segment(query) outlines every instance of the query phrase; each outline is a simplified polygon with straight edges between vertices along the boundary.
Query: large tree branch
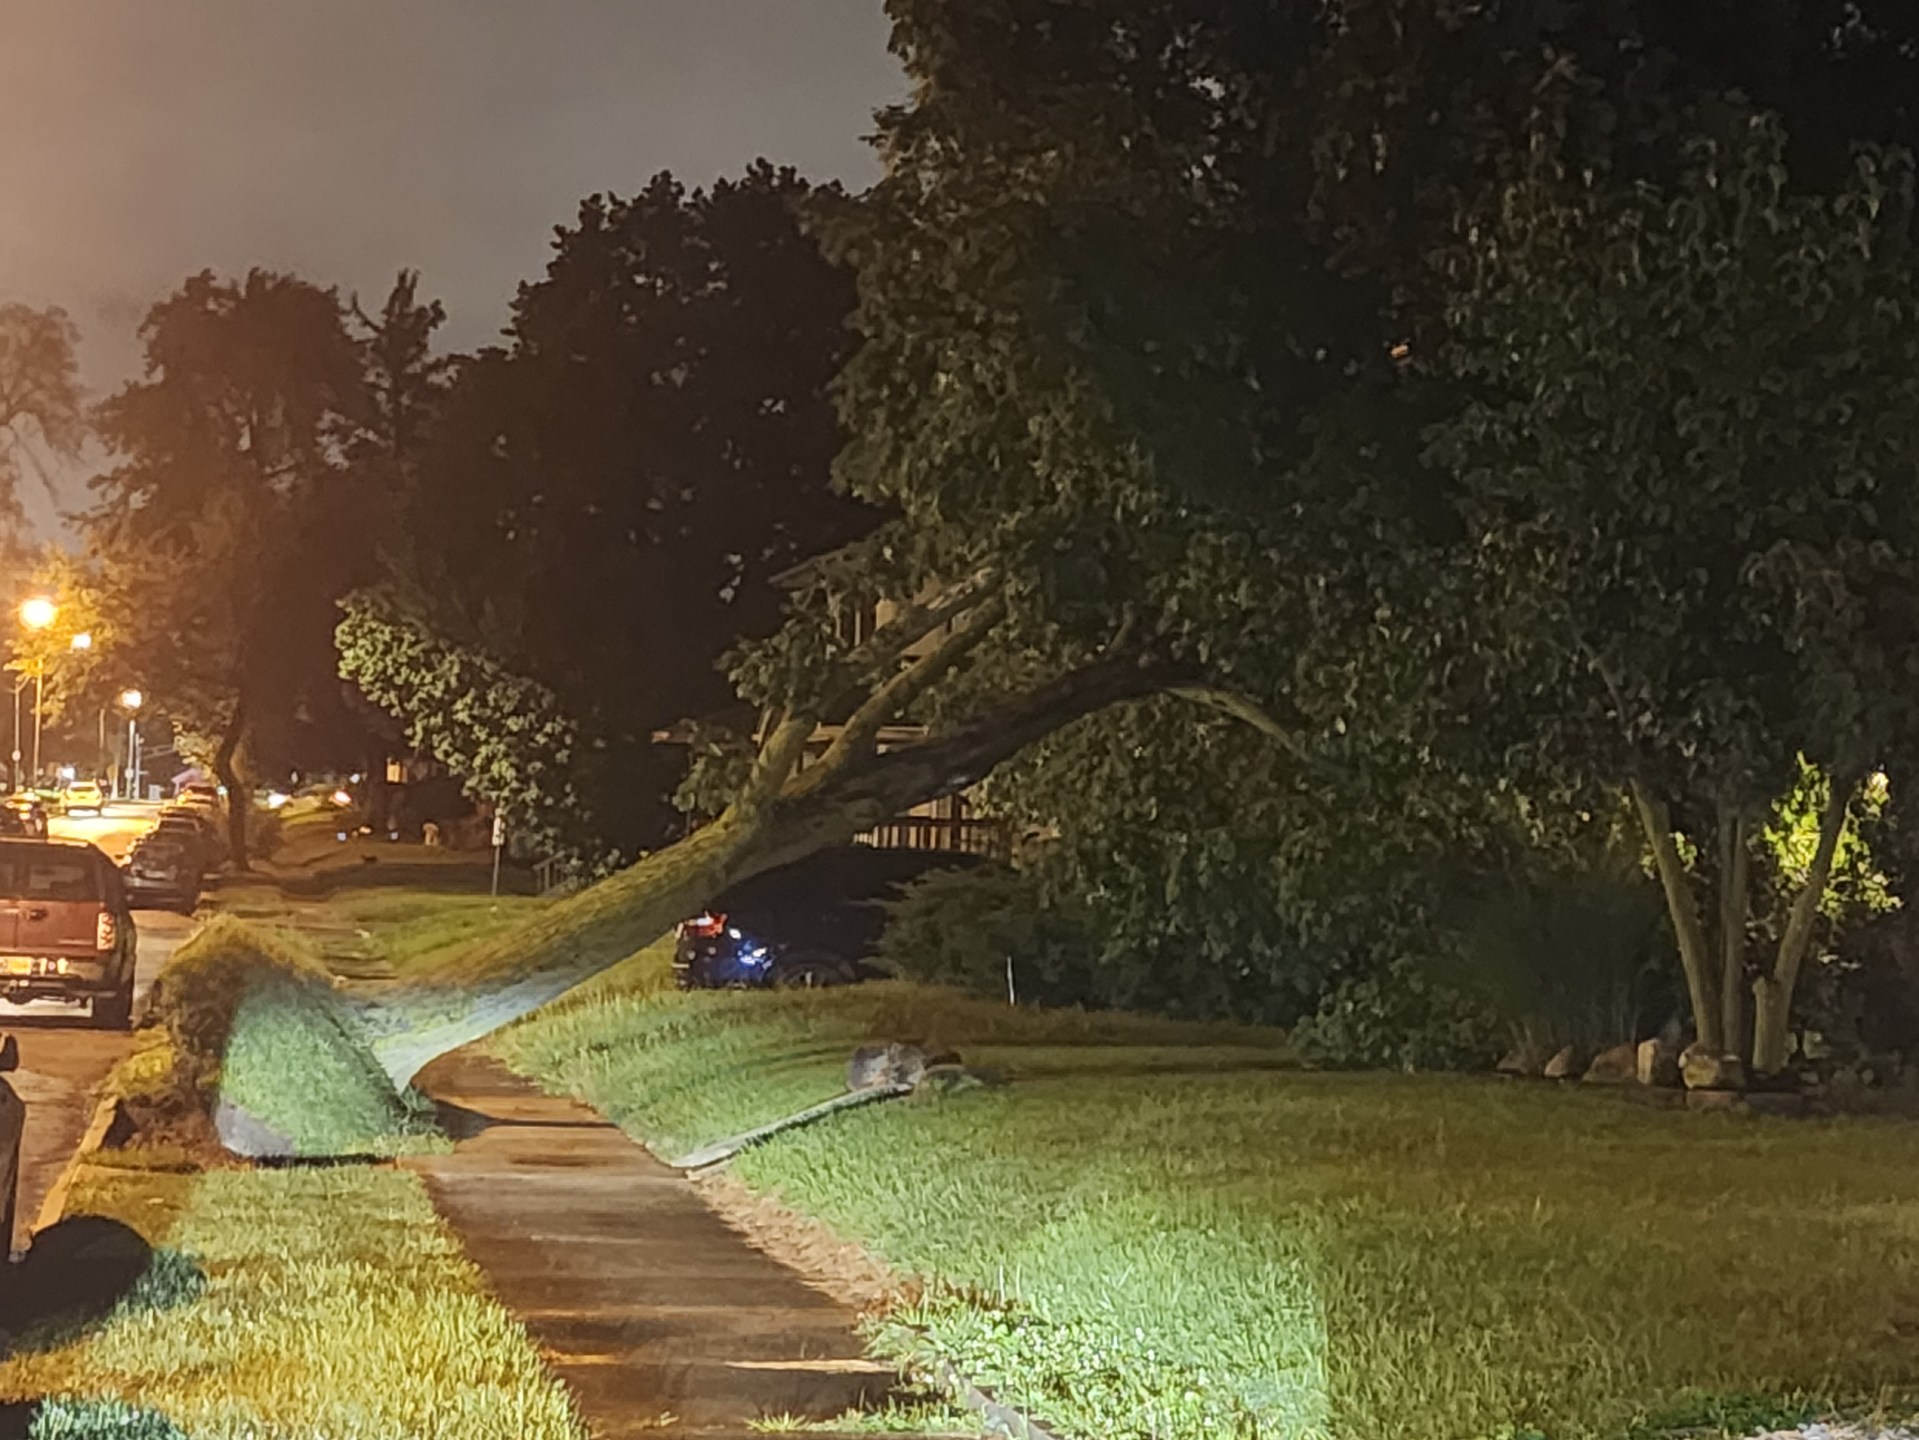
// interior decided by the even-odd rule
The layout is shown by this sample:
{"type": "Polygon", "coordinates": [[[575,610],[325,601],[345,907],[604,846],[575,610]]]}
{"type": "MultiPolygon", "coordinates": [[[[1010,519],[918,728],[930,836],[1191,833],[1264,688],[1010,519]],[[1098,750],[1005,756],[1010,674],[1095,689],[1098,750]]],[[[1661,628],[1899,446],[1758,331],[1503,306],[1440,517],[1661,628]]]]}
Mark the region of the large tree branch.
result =
{"type": "Polygon", "coordinates": [[[1132,653],[1110,656],[1056,678],[949,731],[872,756],[864,765],[848,767],[797,799],[803,804],[816,803],[856,811],[862,829],[940,795],[958,792],[985,778],[998,764],[1068,724],[1117,703],[1159,693],[1195,678],[1189,667],[1132,653]]]}
{"type": "Polygon", "coordinates": [[[971,610],[932,648],[876,688],[847,721],[817,766],[807,772],[814,785],[874,752],[881,729],[899,715],[976,648],[1006,613],[1003,599],[991,596],[971,610]]]}
{"type": "Polygon", "coordinates": [[[1196,684],[1173,687],[1167,692],[1177,697],[1219,712],[1247,725],[1276,742],[1303,765],[1326,778],[1342,780],[1348,778],[1345,771],[1311,752],[1294,729],[1285,725],[1257,700],[1243,692],[1213,685],[1196,684]]]}
{"type": "Polygon", "coordinates": [[[824,708],[830,710],[870,685],[874,676],[890,674],[917,643],[982,603],[997,582],[997,572],[986,566],[926,599],[905,604],[867,640],[854,647],[836,666],[837,683],[830,687],[824,708]]]}

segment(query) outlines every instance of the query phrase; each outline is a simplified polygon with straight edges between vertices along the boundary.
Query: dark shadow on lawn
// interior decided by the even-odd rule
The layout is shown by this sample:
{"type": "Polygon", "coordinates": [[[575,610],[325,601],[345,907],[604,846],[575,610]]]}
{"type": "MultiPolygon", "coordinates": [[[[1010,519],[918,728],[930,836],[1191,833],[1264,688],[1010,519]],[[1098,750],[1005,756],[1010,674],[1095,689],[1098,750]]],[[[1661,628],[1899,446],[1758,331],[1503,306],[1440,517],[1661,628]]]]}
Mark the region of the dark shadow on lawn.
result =
{"type": "Polygon", "coordinates": [[[0,1403],[0,1440],[137,1440],[184,1440],[183,1433],[160,1413],[141,1409],[117,1401],[61,1398],[38,1401],[0,1403]]]}
{"type": "Polygon", "coordinates": [[[66,1344],[99,1326],[124,1304],[166,1309],[195,1297],[204,1285],[204,1275],[190,1259],[176,1251],[156,1251],[132,1228],[105,1217],[84,1215],[69,1218],[37,1233],[22,1259],[0,1267],[0,1357],[49,1349],[66,1344]]]}

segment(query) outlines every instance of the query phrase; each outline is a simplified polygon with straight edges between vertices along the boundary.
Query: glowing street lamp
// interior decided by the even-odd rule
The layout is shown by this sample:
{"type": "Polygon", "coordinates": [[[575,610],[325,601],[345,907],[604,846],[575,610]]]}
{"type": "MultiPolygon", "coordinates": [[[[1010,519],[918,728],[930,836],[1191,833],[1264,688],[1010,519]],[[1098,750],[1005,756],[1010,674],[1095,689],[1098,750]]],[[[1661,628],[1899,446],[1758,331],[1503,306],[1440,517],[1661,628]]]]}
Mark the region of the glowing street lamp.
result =
{"type": "Polygon", "coordinates": [[[32,631],[44,630],[53,624],[58,614],[58,606],[50,598],[43,596],[34,596],[23,601],[19,609],[19,617],[23,626],[32,631]]]}
{"type": "Polygon", "coordinates": [[[137,731],[137,713],[145,701],[143,693],[138,688],[129,688],[121,693],[119,698],[121,706],[128,712],[128,744],[126,773],[127,799],[139,799],[140,764],[139,759],[139,739],[137,731]]]}
{"type": "Polygon", "coordinates": [[[93,640],[90,632],[83,631],[75,634],[70,640],[70,649],[76,652],[91,651],[93,640]]]}

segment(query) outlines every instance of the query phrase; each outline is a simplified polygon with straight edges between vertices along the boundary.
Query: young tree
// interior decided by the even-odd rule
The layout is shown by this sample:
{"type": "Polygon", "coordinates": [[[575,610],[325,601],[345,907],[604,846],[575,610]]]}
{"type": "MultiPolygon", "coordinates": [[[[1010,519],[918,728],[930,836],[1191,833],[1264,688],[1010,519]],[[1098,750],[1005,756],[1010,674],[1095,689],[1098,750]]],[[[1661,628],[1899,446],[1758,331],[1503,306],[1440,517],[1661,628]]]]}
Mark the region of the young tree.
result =
{"type": "Polygon", "coordinates": [[[19,494],[22,477],[29,471],[43,481],[49,480],[53,467],[78,463],[89,429],[75,359],[77,332],[64,311],[0,303],[0,541],[18,561],[24,552],[23,515],[19,494]]]}
{"type": "Polygon", "coordinates": [[[330,602],[356,581],[353,553],[324,542],[328,500],[342,481],[345,453],[367,412],[362,362],[334,293],[294,277],[255,270],[237,283],[202,273],[153,308],[142,327],[147,371],[100,407],[99,427],[118,462],[93,482],[102,500],[85,520],[123,631],[123,653],[145,688],[190,727],[219,738],[213,764],[230,795],[230,842],[235,863],[246,865],[250,785],[242,754],[273,721],[291,715],[319,685],[331,690],[330,602]]]}
{"type": "Polygon", "coordinates": [[[1911,675],[1919,674],[1919,519],[1913,482],[1919,471],[1919,294],[1911,263],[1912,169],[1904,154],[1862,154],[1851,184],[1830,199],[1791,194],[1778,126],[1749,120],[1718,141],[1698,140],[1673,187],[1611,191],[1571,178],[1547,161],[1471,225],[1453,258],[1452,371],[1478,398],[1436,431],[1438,454],[1465,482],[1472,614],[1459,622],[1485,649],[1497,703],[1522,715],[1532,733],[1523,764],[1630,791],[1666,895],[1701,1044],[1716,1052],[1747,1051],[1746,996],[1752,996],[1750,1060],[1762,1075],[1785,1066],[1791,998],[1809,949],[1850,807],[1892,743],[1913,724],[1911,675]],[[1815,844],[1770,955],[1749,954],[1759,833],[1771,806],[1798,786],[1802,758],[1827,779],[1815,844]]]}
{"type": "Polygon", "coordinates": [[[840,432],[826,388],[847,350],[851,281],[801,228],[799,210],[814,188],[765,164],[700,191],[661,175],[631,199],[592,196],[558,237],[545,275],[520,290],[507,345],[466,361],[401,489],[403,512],[382,595],[354,607],[342,639],[348,676],[406,722],[483,797],[512,811],[516,835],[590,861],[656,844],[678,827],[666,800],[678,779],[678,756],[650,739],[657,728],[733,704],[717,662],[735,641],[779,627],[779,572],[872,526],[875,518],[831,492],[828,473],[840,432]],[[478,735],[454,672],[546,696],[565,720],[564,764],[547,727],[478,735]],[[386,646],[401,619],[414,639],[386,646]],[[414,666],[428,652],[451,668],[414,666]]]}

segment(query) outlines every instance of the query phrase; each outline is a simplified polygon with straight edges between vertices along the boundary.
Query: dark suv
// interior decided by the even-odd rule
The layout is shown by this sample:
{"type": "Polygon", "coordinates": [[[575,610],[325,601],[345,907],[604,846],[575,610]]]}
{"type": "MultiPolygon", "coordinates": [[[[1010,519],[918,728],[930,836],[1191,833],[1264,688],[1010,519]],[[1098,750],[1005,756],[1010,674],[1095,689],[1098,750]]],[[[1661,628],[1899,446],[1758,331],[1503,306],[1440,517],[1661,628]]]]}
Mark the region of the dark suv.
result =
{"type": "Polygon", "coordinates": [[[85,842],[0,838],[0,998],[16,1005],[43,998],[90,1004],[95,1026],[125,1030],[131,1023],[136,951],[135,927],[119,871],[101,850],[85,842]]]}
{"type": "Polygon", "coordinates": [[[885,902],[897,898],[906,884],[933,870],[977,864],[977,857],[953,852],[878,848],[856,845],[826,851],[744,881],[722,894],[705,912],[680,924],[673,967],[681,989],[837,985],[873,977],[876,972],[866,963],[885,927],[885,902]]]}

